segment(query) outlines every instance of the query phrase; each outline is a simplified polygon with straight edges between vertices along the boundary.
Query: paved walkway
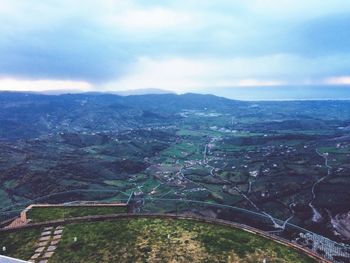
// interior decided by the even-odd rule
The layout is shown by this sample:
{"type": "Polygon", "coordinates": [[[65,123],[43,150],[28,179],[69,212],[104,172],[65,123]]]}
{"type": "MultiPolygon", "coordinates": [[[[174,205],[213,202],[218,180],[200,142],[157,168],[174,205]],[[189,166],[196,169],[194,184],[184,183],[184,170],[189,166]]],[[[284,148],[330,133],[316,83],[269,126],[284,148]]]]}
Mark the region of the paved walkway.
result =
{"type": "Polygon", "coordinates": [[[55,228],[51,226],[52,227],[45,227],[42,232],[40,237],[36,245],[36,249],[34,253],[30,259],[29,262],[40,263],[47,263],[48,261],[53,255],[62,237],[63,231],[63,226],[58,226],[55,228]]]}
{"type": "Polygon", "coordinates": [[[16,228],[29,224],[31,221],[31,219],[27,217],[27,213],[33,208],[68,208],[66,209],[77,207],[124,207],[128,210],[128,204],[124,203],[113,203],[115,202],[107,203],[98,203],[85,201],[82,201],[78,202],[73,202],[69,204],[32,204],[27,207],[20,213],[19,217],[18,217],[2,229],[9,229],[16,228]]]}

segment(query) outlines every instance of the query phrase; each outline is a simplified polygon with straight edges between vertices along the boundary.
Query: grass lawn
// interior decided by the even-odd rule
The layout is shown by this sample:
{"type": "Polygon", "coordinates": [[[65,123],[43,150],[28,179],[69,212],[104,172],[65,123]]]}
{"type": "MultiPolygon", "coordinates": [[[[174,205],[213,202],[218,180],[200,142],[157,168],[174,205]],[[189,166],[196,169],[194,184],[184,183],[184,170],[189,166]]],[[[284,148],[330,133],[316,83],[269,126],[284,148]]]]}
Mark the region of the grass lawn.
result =
{"type": "Polygon", "coordinates": [[[60,219],[78,217],[94,215],[104,215],[120,213],[127,213],[127,208],[123,206],[119,207],[112,207],[108,206],[104,207],[76,207],[72,206],[70,207],[51,207],[47,208],[43,207],[35,207],[28,211],[27,217],[33,221],[31,222],[41,222],[60,219]]]}
{"type": "Polygon", "coordinates": [[[40,236],[40,229],[27,229],[19,231],[10,233],[0,233],[0,247],[1,249],[0,254],[21,259],[28,260],[34,253],[36,243],[40,236]],[[6,252],[1,251],[4,245],[6,248],[6,252]]]}
{"type": "Polygon", "coordinates": [[[317,262],[299,253],[299,252],[277,243],[241,230],[217,225],[198,222],[191,220],[157,219],[137,218],[139,219],[120,219],[115,221],[101,222],[94,222],[66,225],[64,230],[63,237],[50,263],[80,262],[89,263],[97,262],[101,263],[107,262],[209,262],[239,263],[244,262],[262,262],[265,257],[270,262],[291,262],[295,263],[308,262],[317,262]],[[78,241],[74,243],[74,236],[78,241]]]}

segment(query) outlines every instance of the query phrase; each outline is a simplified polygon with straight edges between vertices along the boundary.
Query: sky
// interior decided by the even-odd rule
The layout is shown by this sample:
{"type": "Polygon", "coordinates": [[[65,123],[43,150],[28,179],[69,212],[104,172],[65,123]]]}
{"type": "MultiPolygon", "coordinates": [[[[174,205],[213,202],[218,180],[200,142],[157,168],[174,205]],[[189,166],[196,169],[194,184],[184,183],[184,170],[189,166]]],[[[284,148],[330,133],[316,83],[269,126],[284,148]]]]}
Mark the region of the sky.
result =
{"type": "Polygon", "coordinates": [[[305,87],[327,86],[328,94],[333,88],[350,86],[350,0],[173,0],[46,0],[0,0],[0,90],[41,91],[46,90],[115,91],[151,88],[170,90],[179,93],[207,90],[212,93],[219,89],[240,90],[255,87],[305,87]]]}

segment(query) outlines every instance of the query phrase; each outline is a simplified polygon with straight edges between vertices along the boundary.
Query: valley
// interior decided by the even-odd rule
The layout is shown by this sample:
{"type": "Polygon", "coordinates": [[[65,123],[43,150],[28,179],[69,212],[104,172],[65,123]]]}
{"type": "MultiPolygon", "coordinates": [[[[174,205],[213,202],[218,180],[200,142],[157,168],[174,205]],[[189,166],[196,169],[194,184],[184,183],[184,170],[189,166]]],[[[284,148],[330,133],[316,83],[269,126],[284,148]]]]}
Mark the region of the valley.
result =
{"type": "Polygon", "coordinates": [[[350,102],[315,101],[265,102],[239,102],[208,95],[184,94],[148,95],[123,97],[112,95],[90,94],[51,96],[9,93],[1,93],[0,99],[0,204],[2,213],[37,200],[47,202],[67,202],[79,200],[111,200],[128,199],[132,192],[137,198],[195,200],[215,204],[229,205],[264,214],[270,219],[270,230],[282,231],[287,223],[291,223],[344,243],[349,243],[349,221],[346,215],[350,210],[350,117],[350,102]]]}

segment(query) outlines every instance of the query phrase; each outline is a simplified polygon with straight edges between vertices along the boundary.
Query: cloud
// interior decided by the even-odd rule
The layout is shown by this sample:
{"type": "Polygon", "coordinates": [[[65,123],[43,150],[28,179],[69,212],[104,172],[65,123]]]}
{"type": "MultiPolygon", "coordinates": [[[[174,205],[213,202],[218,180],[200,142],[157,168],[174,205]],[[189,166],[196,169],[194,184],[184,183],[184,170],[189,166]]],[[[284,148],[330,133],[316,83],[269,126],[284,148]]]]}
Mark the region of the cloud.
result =
{"type": "Polygon", "coordinates": [[[330,54],[343,53],[350,53],[350,36],[349,32],[350,24],[350,17],[348,13],[341,13],[334,15],[328,15],[307,21],[299,26],[297,33],[300,37],[298,38],[300,42],[300,48],[298,51],[305,55],[311,56],[318,55],[330,54]]]}
{"type": "Polygon", "coordinates": [[[313,19],[319,17],[337,14],[340,14],[344,12],[348,12],[350,9],[350,4],[348,1],[340,0],[326,0],[322,1],[316,0],[310,0],[306,1],[300,0],[250,0],[246,1],[246,5],[250,12],[256,15],[269,16],[275,19],[290,20],[308,20],[313,19]]]}
{"type": "Polygon", "coordinates": [[[181,92],[203,88],[245,86],[269,86],[322,84],[325,75],[331,75],[337,72],[345,72],[350,66],[350,57],[341,57],[336,56],[313,58],[305,58],[300,56],[285,54],[280,54],[271,56],[231,58],[194,58],[172,57],[158,58],[140,57],[125,75],[116,81],[105,84],[101,88],[107,90],[117,90],[146,88],[159,88],[168,89],[181,92]],[[337,68],[333,65],[338,61],[337,68]]]}
{"type": "Polygon", "coordinates": [[[227,0],[214,1],[206,0],[181,0],[177,1],[143,0],[62,0],[40,1],[0,0],[0,77],[16,79],[84,82],[101,89],[119,89],[153,87],[180,90],[196,89],[200,86],[210,87],[223,86],[275,85],[301,83],[312,83],[335,76],[347,76],[350,69],[350,38],[347,30],[349,26],[350,1],[338,0],[239,0],[235,1],[227,0]]]}
{"type": "Polygon", "coordinates": [[[261,86],[259,87],[266,86],[270,86],[268,87],[275,86],[279,86],[286,85],[286,83],[282,81],[274,80],[266,80],[248,79],[243,79],[238,81],[236,86],[241,87],[247,87],[251,86],[254,87],[261,86]]]}
{"type": "Polygon", "coordinates": [[[331,77],[326,79],[321,82],[328,85],[350,85],[350,76],[344,76],[340,77],[331,77]]]}
{"type": "Polygon", "coordinates": [[[103,20],[107,26],[115,26],[119,28],[124,31],[129,31],[133,32],[146,30],[147,31],[162,30],[171,29],[175,27],[181,26],[185,26],[188,24],[193,22],[193,19],[191,15],[184,12],[179,12],[159,7],[148,9],[133,9],[129,10],[124,13],[116,14],[108,16],[103,20]]]}
{"type": "Polygon", "coordinates": [[[2,78],[0,81],[0,90],[13,91],[33,91],[66,90],[74,90],[89,91],[93,88],[90,83],[79,81],[71,81],[49,80],[21,80],[6,78],[2,78]]]}

